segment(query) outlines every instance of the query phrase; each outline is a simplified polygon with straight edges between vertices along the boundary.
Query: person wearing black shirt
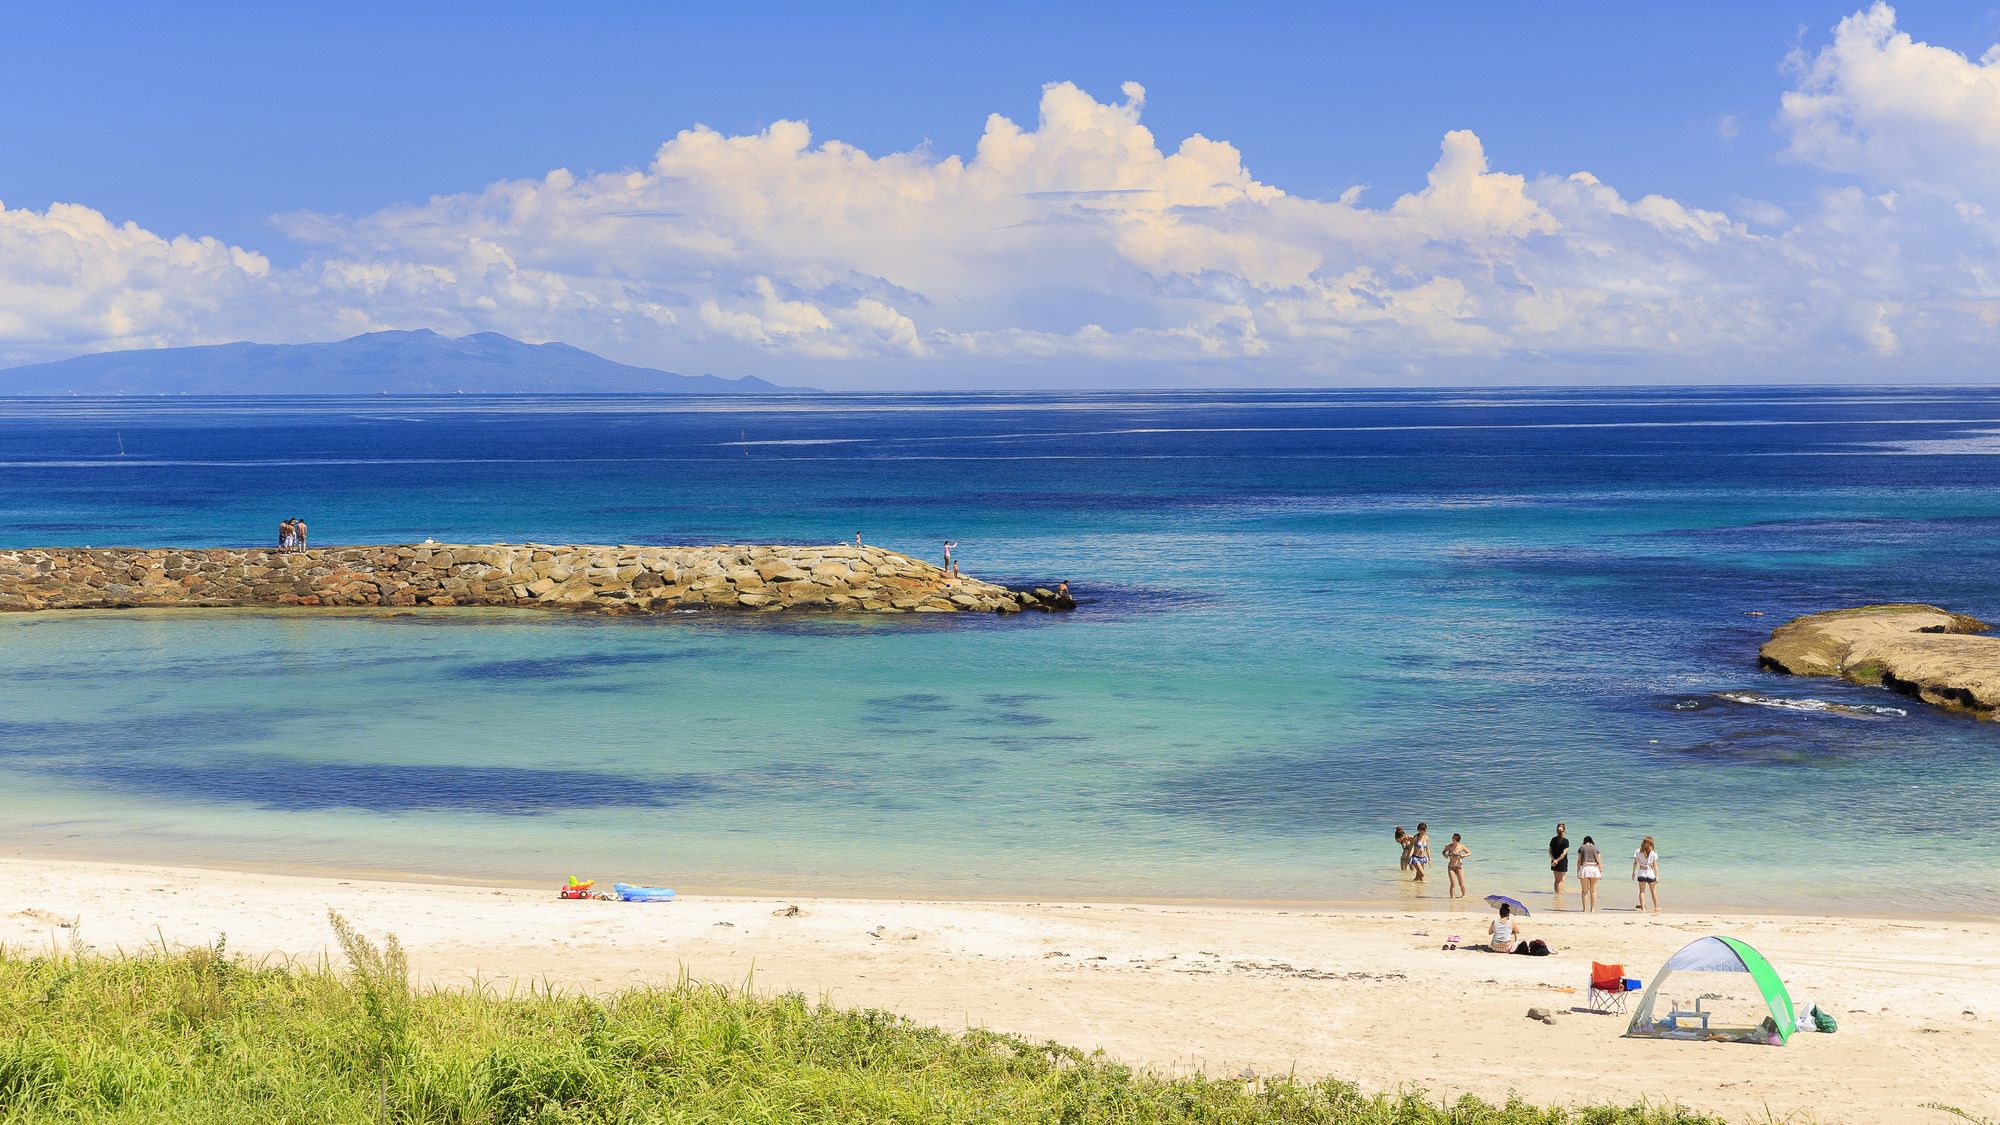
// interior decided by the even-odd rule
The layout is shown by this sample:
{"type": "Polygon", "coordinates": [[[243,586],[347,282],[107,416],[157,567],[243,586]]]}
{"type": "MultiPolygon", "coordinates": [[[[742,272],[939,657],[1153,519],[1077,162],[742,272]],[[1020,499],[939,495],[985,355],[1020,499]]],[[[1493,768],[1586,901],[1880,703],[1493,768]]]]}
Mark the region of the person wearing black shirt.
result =
{"type": "Polygon", "coordinates": [[[1566,838],[1566,824],[1559,823],[1556,827],[1555,835],[1549,842],[1548,848],[1553,879],[1553,888],[1555,893],[1560,894],[1569,868],[1570,841],[1566,838]]]}

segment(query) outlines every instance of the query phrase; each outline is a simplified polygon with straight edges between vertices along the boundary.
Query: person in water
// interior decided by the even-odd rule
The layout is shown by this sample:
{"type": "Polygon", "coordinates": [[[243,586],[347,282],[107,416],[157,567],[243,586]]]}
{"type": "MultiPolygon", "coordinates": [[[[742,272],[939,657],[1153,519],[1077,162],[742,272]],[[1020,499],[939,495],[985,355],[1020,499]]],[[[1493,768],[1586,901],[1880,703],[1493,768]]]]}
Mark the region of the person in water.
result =
{"type": "Polygon", "coordinates": [[[1442,851],[1448,862],[1448,897],[1467,897],[1464,877],[1464,861],[1471,854],[1469,848],[1463,844],[1461,834],[1454,833],[1450,841],[1442,851]]]}
{"type": "Polygon", "coordinates": [[[1400,825],[1394,829],[1394,838],[1400,848],[1399,872],[1406,871],[1410,868],[1411,855],[1415,844],[1415,839],[1400,825]]]}
{"type": "Polygon", "coordinates": [[[1489,948],[1496,952],[1511,954],[1526,944],[1524,932],[1519,922],[1512,917],[1512,908],[1506,904],[1498,906],[1498,916],[1489,923],[1489,948]]]}
{"type": "Polygon", "coordinates": [[[1416,833],[1412,840],[1410,856],[1410,863],[1414,876],[1413,881],[1426,881],[1428,864],[1431,860],[1431,852],[1426,822],[1419,822],[1416,833]]]}
{"type": "Polygon", "coordinates": [[[1602,876],[1601,852],[1591,836],[1586,835],[1577,850],[1579,880],[1582,898],[1582,909],[1588,913],[1597,909],[1597,885],[1602,876]]]}
{"type": "Polygon", "coordinates": [[[1654,913],[1659,911],[1657,888],[1659,880],[1659,854],[1653,837],[1647,836],[1633,856],[1632,875],[1638,886],[1638,902],[1634,909],[1644,910],[1650,894],[1654,913]]]}
{"type": "Polygon", "coordinates": [[[1566,835],[1566,824],[1558,823],[1555,834],[1551,839],[1548,846],[1554,893],[1560,894],[1569,869],[1570,859],[1570,842],[1566,835]]]}

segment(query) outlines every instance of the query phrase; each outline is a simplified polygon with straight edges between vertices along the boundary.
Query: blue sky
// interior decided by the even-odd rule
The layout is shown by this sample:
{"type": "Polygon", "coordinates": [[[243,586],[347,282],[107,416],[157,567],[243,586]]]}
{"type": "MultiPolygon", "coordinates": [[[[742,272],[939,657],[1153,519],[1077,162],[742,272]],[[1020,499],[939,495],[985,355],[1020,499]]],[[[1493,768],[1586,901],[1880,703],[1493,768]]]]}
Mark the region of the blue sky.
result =
{"type": "Polygon", "coordinates": [[[1989,361],[1988,281],[1968,251],[1989,245],[2000,87],[1980,58],[2000,37],[2000,14],[1984,4],[1865,9],[1853,4],[1258,7],[1239,14],[1208,6],[795,6],[509,5],[169,6],[0,3],[0,202],[0,360],[23,362],[112,347],[340,337],[352,329],[428,326],[570,340],[628,361],[853,386],[1689,380],[1974,377],[1989,361]],[[904,166],[977,157],[993,113],[1037,138],[1033,153],[976,188],[904,166]],[[765,137],[784,120],[809,124],[811,140],[739,163],[690,150],[654,168],[661,146],[700,123],[725,139],[765,137]],[[1229,145],[1235,157],[1193,160],[1215,191],[1171,166],[1191,134],[1229,145]],[[915,198],[914,211],[829,204],[875,190],[915,198]],[[831,140],[886,165],[797,160],[831,140]],[[1105,114],[1059,96],[1054,129],[1046,87],[1066,83],[1105,114]],[[1165,161],[1129,158],[1139,128],[1165,161]],[[592,175],[653,174],[613,192],[592,175]],[[525,185],[539,185],[536,221],[518,212],[525,185]],[[1577,172],[1616,195],[1578,199],[1577,172]],[[1654,196],[1692,218],[1639,208],[1654,196]],[[992,231],[1030,231],[1002,247],[992,231]]]}

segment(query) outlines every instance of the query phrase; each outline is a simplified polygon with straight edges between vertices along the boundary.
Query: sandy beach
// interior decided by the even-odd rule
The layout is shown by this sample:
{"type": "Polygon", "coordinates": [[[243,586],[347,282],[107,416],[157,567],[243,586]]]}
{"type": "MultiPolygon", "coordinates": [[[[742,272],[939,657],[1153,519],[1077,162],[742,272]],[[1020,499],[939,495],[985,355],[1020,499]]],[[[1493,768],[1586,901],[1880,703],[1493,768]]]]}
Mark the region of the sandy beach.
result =
{"type": "Polygon", "coordinates": [[[1322,911],[1249,907],[688,897],[664,905],[558,900],[546,890],[7,858],[0,938],[15,953],[82,943],[101,952],[226,939],[233,952],[316,960],[329,952],[329,907],[374,934],[397,933],[427,985],[514,988],[533,982],[600,992],[677,977],[826,996],[842,1006],[881,1007],[950,1029],[979,1026],[1068,1042],[1155,1070],[1340,1077],[1374,1090],[1419,1084],[1436,1094],[1503,1098],[1511,1091],[1537,1102],[1670,1100],[1744,1121],[1861,1122],[1948,1120],[1921,1104],[1940,1100],[1986,1116],[2000,1108],[2000,922],[1541,912],[1534,927],[1560,951],[1540,960],[1440,949],[1447,935],[1483,932],[1486,912],[1322,911]],[[1786,1049],[1622,1040],[1623,1020],[1582,1012],[1589,961],[1621,961],[1642,977],[1685,942],[1713,932],[1740,936],[1760,948],[1783,973],[1796,999],[1810,997],[1841,1020],[1837,1035],[1799,1034],[1786,1049]],[[1527,1019],[1530,1006],[1550,1009],[1553,1025],[1527,1019]]]}

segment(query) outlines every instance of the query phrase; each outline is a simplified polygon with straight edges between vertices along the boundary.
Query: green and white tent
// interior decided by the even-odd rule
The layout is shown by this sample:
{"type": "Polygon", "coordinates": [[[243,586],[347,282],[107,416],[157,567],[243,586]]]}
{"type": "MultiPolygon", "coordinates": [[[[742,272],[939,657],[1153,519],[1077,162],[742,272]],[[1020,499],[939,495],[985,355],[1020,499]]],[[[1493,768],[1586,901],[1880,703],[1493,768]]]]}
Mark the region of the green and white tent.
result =
{"type": "Polygon", "coordinates": [[[1783,1046],[1796,1031],[1796,1017],[1789,993],[1775,969],[1760,953],[1743,941],[1727,937],[1704,937],[1680,949],[1656,973],[1638,1004],[1625,1036],[1629,1037],[1757,1043],[1783,1046]]]}

